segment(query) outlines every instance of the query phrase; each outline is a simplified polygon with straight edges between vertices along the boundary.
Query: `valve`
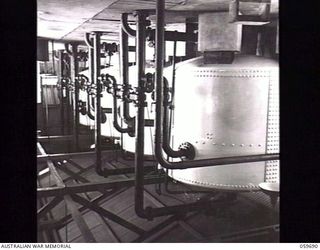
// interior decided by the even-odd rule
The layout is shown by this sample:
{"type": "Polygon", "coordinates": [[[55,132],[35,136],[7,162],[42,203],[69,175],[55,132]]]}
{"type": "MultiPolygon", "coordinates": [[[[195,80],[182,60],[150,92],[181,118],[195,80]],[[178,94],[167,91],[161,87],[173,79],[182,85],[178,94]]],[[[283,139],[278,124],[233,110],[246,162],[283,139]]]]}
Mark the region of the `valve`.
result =
{"type": "Polygon", "coordinates": [[[70,78],[68,77],[63,77],[61,80],[61,87],[64,88],[69,89],[67,90],[73,91],[73,83],[72,83],[70,78]]]}
{"type": "Polygon", "coordinates": [[[150,73],[147,73],[145,76],[145,92],[147,93],[151,93],[154,89],[154,74],[150,73]]]}
{"type": "Polygon", "coordinates": [[[88,53],[84,51],[79,51],[77,54],[77,59],[82,62],[84,62],[88,60],[88,53]]]}
{"type": "Polygon", "coordinates": [[[86,102],[79,100],[78,104],[79,110],[79,111],[82,115],[86,115],[87,114],[86,103],[86,102]]]}
{"type": "Polygon", "coordinates": [[[87,78],[86,76],[81,74],[82,75],[78,75],[75,79],[76,83],[79,88],[79,89],[84,90],[86,90],[87,86],[89,82],[88,76],[87,78]]]}
{"type": "Polygon", "coordinates": [[[102,44],[102,48],[104,51],[108,56],[112,56],[114,53],[118,52],[118,47],[116,43],[109,43],[103,42],[102,44]]]}
{"type": "Polygon", "coordinates": [[[101,123],[105,123],[107,121],[107,117],[105,113],[103,112],[101,112],[101,123]]]}

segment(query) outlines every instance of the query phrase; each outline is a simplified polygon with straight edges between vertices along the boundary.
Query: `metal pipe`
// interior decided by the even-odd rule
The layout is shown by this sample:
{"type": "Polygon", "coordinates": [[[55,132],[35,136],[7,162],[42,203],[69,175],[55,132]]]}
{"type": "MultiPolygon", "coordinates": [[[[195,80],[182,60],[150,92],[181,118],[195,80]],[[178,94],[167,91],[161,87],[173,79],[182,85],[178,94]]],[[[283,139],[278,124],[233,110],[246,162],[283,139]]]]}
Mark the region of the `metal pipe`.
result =
{"type": "Polygon", "coordinates": [[[175,93],[175,85],[176,71],[175,66],[176,68],[176,55],[177,45],[177,41],[174,41],[173,51],[172,66],[172,78],[171,91],[171,95],[170,116],[169,120],[168,137],[168,143],[170,146],[171,133],[171,129],[173,122],[174,103],[175,93]]]}
{"type": "Polygon", "coordinates": [[[133,30],[128,24],[128,14],[130,13],[123,13],[121,16],[121,25],[123,29],[129,36],[136,37],[136,32],[137,34],[136,30],[133,30]]]}
{"type": "Polygon", "coordinates": [[[144,199],[143,193],[144,170],[144,125],[145,121],[144,117],[145,107],[145,102],[144,83],[143,79],[145,76],[145,50],[146,28],[146,13],[138,10],[136,18],[137,27],[136,46],[136,57],[138,77],[138,99],[135,132],[136,137],[135,152],[135,210],[138,215],[145,218],[143,207],[144,199]]]}
{"type": "Polygon", "coordinates": [[[85,33],[84,38],[85,42],[89,49],[92,49],[93,47],[93,41],[90,37],[90,33],[85,33]]]}
{"type": "Polygon", "coordinates": [[[54,53],[55,55],[54,50],[54,40],[51,40],[52,48],[52,57],[53,71],[54,76],[56,74],[55,63],[55,57],[54,53]]]}
{"type": "MultiPolygon", "coordinates": [[[[90,80],[92,84],[94,81],[94,48],[89,45],[93,45],[93,41],[92,37],[90,40],[89,37],[89,33],[86,33],[86,39],[88,39],[86,42],[87,43],[88,41],[88,50],[89,63],[89,68],[90,80]]],[[[92,105],[90,100],[90,96],[88,92],[87,93],[87,114],[90,119],[93,120],[95,119],[93,114],[91,113],[91,109],[92,105]]]]}
{"type": "Polygon", "coordinates": [[[72,51],[70,51],[69,47],[70,43],[65,43],[64,46],[65,46],[65,50],[70,57],[72,55],[72,51]]]}
{"type": "MultiPolygon", "coordinates": [[[[71,134],[71,115],[71,111],[72,101],[70,97],[70,91],[67,86],[65,87],[66,97],[65,103],[66,109],[66,120],[67,130],[67,134],[71,134]]],[[[70,60],[70,51],[67,44],[65,44],[65,51],[68,53],[64,54],[63,53],[63,57],[65,54],[66,58],[63,58],[64,65],[66,69],[66,71],[65,73],[67,77],[70,76],[70,68],[67,61],[69,57],[70,60]]],[[[68,147],[69,149],[69,146],[68,147]]]]}
{"type": "Polygon", "coordinates": [[[95,146],[96,160],[95,167],[96,171],[99,175],[103,175],[103,173],[101,163],[101,94],[102,90],[101,88],[101,84],[98,78],[99,78],[100,74],[100,43],[101,33],[99,32],[94,32],[93,41],[94,48],[93,59],[93,69],[92,67],[93,73],[92,72],[93,79],[93,83],[96,87],[95,109],[95,146]]]}
{"type": "Polygon", "coordinates": [[[73,99],[73,113],[74,111],[73,120],[73,125],[74,145],[74,149],[75,151],[79,151],[79,121],[80,117],[79,112],[79,85],[76,80],[76,77],[78,73],[78,60],[77,58],[78,54],[77,50],[78,48],[78,44],[76,43],[72,43],[71,67],[71,80],[74,84],[73,99]]]}
{"type": "Polygon", "coordinates": [[[63,50],[59,50],[58,53],[58,82],[60,85],[60,111],[61,127],[61,132],[64,136],[65,133],[64,128],[64,112],[65,114],[64,107],[64,93],[63,89],[64,89],[61,83],[61,82],[63,75],[63,64],[64,66],[63,57],[63,50]]]}
{"type": "MultiPolygon", "coordinates": [[[[94,84],[95,72],[94,74],[95,69],[94,68],[95,66],[94,61],[95,63],[94,54],[94,48],[90,46],[93,45],[93,40],[92,38],[90,39],[89,33],[86,33],[85,38],[86,40],[87,38],[86,42],[89,48],[88,53],[90,65],[89,66],[90,81],[94,84]]],[[[87,113],[88,117],[92,120],[95,120],[95,115],[91,113],[91,110],[95,111],[94,105],[91,104],[94,103],[94,97],[93,99],[92,97],[90,102],[90,96],[91,95],[87,94],[87,113]]],[[[103,117],[105,118],[103,113],[102,115],[101,119],[104,120],[103,117]]],[[[100,74],[100,68],[99,70],[99,76],[100,74]]],[[[100,57],[101,59],[101,55],[100,53],[100,57]]]]}
{"type": "Polygon", "coordinates": [[[93,114],[91,112],[91,105],[90,96],[88,93],[87,98],[87,114],[88,116],[91,120],[95,120],[95,118],[93,114]]]}
{"type": "Polygon", "coordinates": [[[181,149],[177,150],[173,150],[170,145],[170,137],[169,128],[171,125],[168,120],[169,120],[168,117],[169,105],[168,101],[169,95],[168,97],[169,87],[168,80],[164,79],[165,87],[164,85],[165,98],[164,105],[163,122],[162,127],[163,125],[163,142],[162,147],[166,154],[170,157],[176,158],[186,156],[187,154],[187,152],[186,151],[181,149]]]}
{"type": "Polygon", "coordinates": [[[124,89],[122,98],[123,100],[123,110],[124,122],[129,125],[129,126],[134,127],[134,117],[130,117],[130,108],[129,103],[126,99],[125,96],[126,96],[128,92],[129,74],[128,75],[129,67],[129,53],[128,48],[129,50],[128,41],[128,37],[127,33],[123,30],[123,26],[120,29],[120,51],[119,49],[120,55],[120,61],[121,81],[122,85],[123,83],[124,89]]]}
{"type": "Polygon", "coordinates": [[[107,76],[111,79],[113,87],[113,123],[114,127],[117,131],[121,133],[125,133],[134,132],[133,130],[134,128],[129,126],[125,128],[123,128],[119,125],[118,120],[117,103],[117,85],[115,77],[111,75],[109,75],[107,76]]]}

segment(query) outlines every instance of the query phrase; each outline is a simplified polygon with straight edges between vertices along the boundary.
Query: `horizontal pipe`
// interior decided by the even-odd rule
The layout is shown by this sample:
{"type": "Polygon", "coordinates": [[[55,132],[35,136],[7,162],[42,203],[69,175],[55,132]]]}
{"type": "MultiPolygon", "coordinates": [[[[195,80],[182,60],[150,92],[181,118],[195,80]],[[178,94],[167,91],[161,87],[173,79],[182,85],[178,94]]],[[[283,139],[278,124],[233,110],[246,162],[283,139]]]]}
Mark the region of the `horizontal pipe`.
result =
{"type": "MultiPolygon", "coordinates": [[[[58,141],[66,141],[71,140],[73,139],[73,135],[59,135],[57,136],[43,136],[37,137],[37,141],[39,142],[43,142],[58,141]]],[[[86,139],[84,138],[89,138],[89,135],[79,135],[79,138],[86,139]]]]}
{"type": "Polygon", "coordinates": [[[235,164],[264,161],[279,160],[279,156],[280,157],[278,153],[270,154],[249,155],[241,156],[222,157],[197,160],[193,160],[180,162],[170,162],[163,158],[162,152],[156,151],[158,152],[155,152],[157,160],[161,166],[167,169],[181,169],[196,168],[222,165],[235,164]]]}

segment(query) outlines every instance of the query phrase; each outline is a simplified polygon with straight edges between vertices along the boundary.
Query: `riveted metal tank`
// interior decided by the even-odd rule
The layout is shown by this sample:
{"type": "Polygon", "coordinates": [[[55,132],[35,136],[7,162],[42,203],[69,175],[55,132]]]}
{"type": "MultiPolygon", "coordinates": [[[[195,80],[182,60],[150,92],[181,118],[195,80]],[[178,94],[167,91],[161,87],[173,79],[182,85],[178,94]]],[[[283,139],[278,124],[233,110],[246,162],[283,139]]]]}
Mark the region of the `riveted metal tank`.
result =
{"type": "MultiPolygon", "coordinates": [[[[203,56],[177,64],[174,119],[171,141],[175,150],[181,143],[189,142],[195,147],[196,155],[195,159],[204,159],[208,158],[275,153],[279,152],[279,100],[278,91],[279,85],[278,70],[278,63],[273,60],[255,56],[241,55],[236,55],[232,64],[204,64],[203,56]]],[[[202,187],[217,189],[246,191],[259,189],[258,184],[264,182],[279,182],[279,161],[269,161],[267,162],[259,162],[227,165],[181,170],[169,170],[169,175],[180,182],[202,187]]]]}

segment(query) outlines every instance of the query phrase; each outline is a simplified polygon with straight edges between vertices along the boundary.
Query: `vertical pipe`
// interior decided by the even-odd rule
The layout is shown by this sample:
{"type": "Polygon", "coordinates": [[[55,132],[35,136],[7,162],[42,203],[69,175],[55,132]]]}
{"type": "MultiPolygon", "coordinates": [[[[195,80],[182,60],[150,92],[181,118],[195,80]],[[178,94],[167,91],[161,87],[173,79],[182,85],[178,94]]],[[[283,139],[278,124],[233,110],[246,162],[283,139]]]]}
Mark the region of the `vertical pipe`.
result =
{"type": "Polygon", "coordinates": [[[93,83],[94,83],[94,48],[89,47],[89,52],[88,50],[89,54],[88,52],[89,56],[89,60],[90,64],[89,66],[90,82],[93,83]]]}
{"type": "Polygon", "coordinates": [[[145,13],[141,12],[137,12],[136,21],[137,32],[136,39],[136,59],[138,75],[138,105],[137,109],[135,135],[136,135],[135,164],[135,175],[136,179],[135,188],[135,210],[137,214],[140,214],[141,208],[143,209],[144,198],[143,197],[143,183],[144,175],[143,170],[144,166],[144,113],[145,95],[143,91],[144,85],[143,79],[145,75],[145,49],[146,29],[145,25],[146,21],[146,17],[145,13]]]}
{"type": "Polygon", "coordinates": [[[156,81],[155,80],[156,102],[156,106],[155,129],[155,142],[154,140],[155,148],[155,152],[162,152],[162,148],[163,140],[162,134],[163,100],[163,61],[164,49],[163,51],[164,45],[164,9],[165,5],[164,0],[157,0],[156,17],[156,42],[155,40],[156,46],[156,71],[155,75],[156,81]]]}
{"type": "Polygon", "coordinates": [[[53,72],[54,76],[56,73],[55,65],[54,50],[54,40],[51,41],[52,47],[52,58],[53,72]]]}
{"type": "Polygon", "coordinates": [[[64,97],[63,99],[64,93],[63,88],[61,82],[61,81],[63,77],[63,50],[59,50],[58,53],[58,82],[59,82],[61,87],[60,90],[60,97],[61,95],[60,104],[60,110],[61,128],[61,132],[63,136],[65,134],[64,127],[64,97]]]}
{"type": "Polygon", "coordinates": [[[78,62],[77,57],[78,51],[77,53],[78,44],[74,43],[72,45],[71,66],[71,80],[74,84],[73,98],[73,129],[74,145],[74,150],[77,151],[79,150],[79,86],[75,80],[78,73],[78,62]]]}
{"type": "MultiPolygon", "coordinates": [[[[89,58],[90,64],[89,68],[90,80],[91,84],[94,84],[94,77],[95,79],[94,73],[95,75],[94,70],[95,65],[94,60],[94,49],[93,47],[89,47],[89,58]]],[[[91,107],[94,108],[93,100],[92,96],[89,96],[88,94],[88,100],[87,98],[88,104],[88,113],[90,117],[91,115],[91,107]],[[91,102],[90,100],[91,98],[91,102]]]]}
{"type": "Polygon", "coordinates": [[[67,104],[66,111],[67,128],[67,134],[71,134],[70,118],[71,117],[70,106],[70,92],[66,86],[66,101],[65,103],[67,104]]]}
{"type": "Polygon", "coordinates": [[[126,96],[129,79],[128,70],[129,72],[129,59],[128,40],[128,36],[127,34],[123,29],[121,25],[120,32],[120,42],[121,40],[120,47],[120,66],[121,78],[121,82],[125,87],[125,91],[123,91],[123,110],[124,120],[128,125],[128,122],[133,122],[134,117],[133,119],[130,115],[129,108],[129,104],[125,99],[124,97],[126,96]]]}
{"type": "Polygon", "coordinates": [[[263,28],[259,28],[258,30],[257,37],[256,54],[256,56],[264,56],[264,33],[265,33],[263,28]]]}
{"type": "Polygon", "coordinates": [[[101,84],[98,78],[99,78],[100,74],[100,65],[101,61],[100,54],[100,43],[101,33],[99,32],[95,32],[93,37],[94,55],[93,62],[94,64],[92,76],[93,76],[93,82],[96,87],[95,109],[95,143],[96,165],[96,171],[98,174],[102,174],[101,159],[101,84]]]}
{"type": "Polygon", "coordinates": [[[171,104],[170,115],[168,127],[168,145],[170,145],[171,133],[171,129],[173,121],[174,100],[175,92],[175,82],[176,68],[175,70],[176,64],[176,54],[177,46],[177,42],[176,40],[174,41],[173,52],[172,70],[172,82],[171,99],[171,104]]]}
{"type": "MultiPolygon", "coordinates": [[[[67,135],[71,134],[70,117],[71,119],[70,109],[71,103],[70,92],[67,86],[65,88],[66,99],[65,102],[66,114],[67,135]]],[[[68,66],[69,67],[64,67],[65,71],[65,75],[63,76],[70,77],[70,62],[69,58],[70,58],[68,54],[66,53],[65,61],[64,66],[68,66]]],[[[68,150],[70,147],[70,142],[68,142],[68,150]]]]}

